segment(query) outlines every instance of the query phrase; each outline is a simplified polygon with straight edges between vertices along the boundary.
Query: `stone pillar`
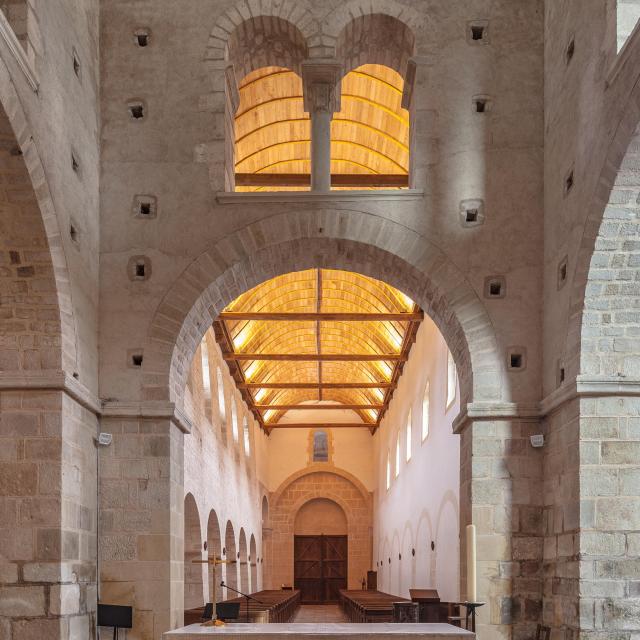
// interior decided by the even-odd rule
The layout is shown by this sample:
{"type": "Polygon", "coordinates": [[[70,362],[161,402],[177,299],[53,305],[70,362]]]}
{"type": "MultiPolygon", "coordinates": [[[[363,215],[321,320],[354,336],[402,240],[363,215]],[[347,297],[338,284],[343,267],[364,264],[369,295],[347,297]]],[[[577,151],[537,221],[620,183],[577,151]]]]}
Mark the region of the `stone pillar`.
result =
{"type": "MultiPolygon", "coordinates": [[[[10,389],[0,391],[0,637],[4,639],[40,638],[74,640],[94,638],[96,599],[96,449],[94,441],[97,430],[96,414],[87,408],[90,403],[80,403],[65,389],[67,382],[63,372],[51,372],[37,379],[38,389],[30,389],[26,374],[10,389]]],[[[70,385],[80,387],[74,380],[70,385]]]]}
{"type": "Polygon", "coordinates": [[[272,529],[267,527],[262,527],[262,542],[261,571],[262,578],[261,585],[261,589],[273,589],[278,588],[272,582],[272,529]]]}
{"type": "Polygon", "coordinates": [[[541,432],[538,418],[522,418],[500,419],[485,414],[482,420],[465,417],[455,428],[461,435],[460,525],[461,529],[461,600],[466,597],[466,571],[465,526],[473,522],[477,528],[477,598],[486,605],[478,610],[478,630],[480,637],[488,639],[510,637],[513,629],[513,637],[534,637],[537,623],[542,619],[542,554],[543,544],[542,525],[542,452],[530,446],[529,436],[541,432]]]}
{"type": "Polygon", "coordinates": [[[99,535],[100,597],[103,602],[134,606],[133,628],[127,636],[133,640],[158,640],[165,631],[182,626],[184,605],[183,573],[184,569],[183,478],[184,433],[190,430],[182,420],[159,411],[148,411],[146,417],[137,412],[128,417],[116,407],[106,407],[101,429],[113,435],[113,444],[100,450],[100,506],[99,535]]]}
{"type": "Polygon", "coordinates": [[[305,111],[310,114],[311,124],[311,191],[329,191],[331,187],[331,121],[334,112],[339,111],[340,94],[338,85],[341,67],[335,60],[316,60],[303,62],[304,104],[305,111]]]}

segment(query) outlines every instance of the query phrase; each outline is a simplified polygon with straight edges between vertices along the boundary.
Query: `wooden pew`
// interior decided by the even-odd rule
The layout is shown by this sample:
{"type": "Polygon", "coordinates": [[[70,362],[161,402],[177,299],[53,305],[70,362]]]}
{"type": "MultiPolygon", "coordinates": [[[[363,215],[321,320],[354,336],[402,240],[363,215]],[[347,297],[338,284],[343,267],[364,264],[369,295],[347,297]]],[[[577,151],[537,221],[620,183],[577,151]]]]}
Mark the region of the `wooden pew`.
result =
{"type": "Polygon", "coordinates": [[[357,623],[382,622],[391,622],[393,618],[393,602],[408,602],[408,599],[378,591],[350,590],[340,590],[340,605],[343,610],[351,622],[357,623]]]}
{"type": "MultiPolygon", "coordinates": [[[[261,622],[280,623],[289,622],[295,615],[300,605],[300,592],[296,590],[265,590],[249,594],[256,600],[249,600],[249,622],[261,622]]],[[[185,625],[201,622],[204,606],[195,609],[185,610],[184,615],[185,625]]],[[[246,599],[242,597],[225,600],[225,602],[240,602],[240,615],[236,622],[246,622],[247,608],[246,599]]]]}

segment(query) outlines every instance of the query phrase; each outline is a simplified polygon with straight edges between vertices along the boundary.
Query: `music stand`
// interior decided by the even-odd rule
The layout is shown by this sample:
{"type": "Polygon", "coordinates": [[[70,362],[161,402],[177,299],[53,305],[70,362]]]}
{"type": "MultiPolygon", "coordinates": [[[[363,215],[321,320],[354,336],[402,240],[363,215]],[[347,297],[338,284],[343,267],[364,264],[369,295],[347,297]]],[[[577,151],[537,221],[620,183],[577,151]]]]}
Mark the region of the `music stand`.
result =
{"type": "Polygon", "coordinates": [[[216,614],[218,619],[225,621],[227,620],[238,619],[240,610],[240,602],[228,602],[224,601],[216,603],[216,614]]]}
{"type": "Polygon", "coordinates": [[[113,639],[117,640],[118,636],[118,629],[123,628],[128,629],[132,629],[132,607],[126,606],[102,604],[98,604],[98,610],[97,615],[98,619],[97,626],[114,627],[113,639]]]}

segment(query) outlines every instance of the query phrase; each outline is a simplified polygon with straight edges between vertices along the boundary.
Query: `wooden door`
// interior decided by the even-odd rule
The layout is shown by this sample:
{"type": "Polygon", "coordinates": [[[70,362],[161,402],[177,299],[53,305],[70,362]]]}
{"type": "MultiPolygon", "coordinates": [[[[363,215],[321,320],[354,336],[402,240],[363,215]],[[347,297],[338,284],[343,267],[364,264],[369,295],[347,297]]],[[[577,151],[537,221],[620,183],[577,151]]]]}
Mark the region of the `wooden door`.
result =
{"type": "Polygon", "coordinates": [[[309,604],[315,604],[331,602],[338,602],[339,598],[338,594],[339,590],[347,588],[348,552],[347,536],[326,536],[322,535],[314,536],[303,535],[294,537],[294,587],[301,590],[301,602],[309,604]]]}

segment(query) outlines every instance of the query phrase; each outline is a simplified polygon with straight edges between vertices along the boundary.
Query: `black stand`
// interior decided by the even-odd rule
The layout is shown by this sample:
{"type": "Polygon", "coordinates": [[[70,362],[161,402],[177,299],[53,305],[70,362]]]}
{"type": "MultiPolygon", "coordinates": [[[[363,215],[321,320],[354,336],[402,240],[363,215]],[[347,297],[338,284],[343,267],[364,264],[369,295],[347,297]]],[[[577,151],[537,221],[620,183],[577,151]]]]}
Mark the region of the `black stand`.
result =
{"type": "Polygon", "coordinates": [[[476,609],[484,605],[486,603],[472,602],[464,602],[460,604],[462,604],[466,609],[465,623],[466,629],[472,631],[474,634],[476,630],[476,609]],[[471,619],[471,629],[469,629],[469,622],[471,619]]]}
{"type": "Polygon", "coordinates": [[[221,587],[225,587],[238,594],[245,598],[246,606],[246,622],[249,623],[249,600],[253,600],[260,604],[265,604],[260,601],[252,596],[227,585],[223,580],[220,584],[221,587]]]}

